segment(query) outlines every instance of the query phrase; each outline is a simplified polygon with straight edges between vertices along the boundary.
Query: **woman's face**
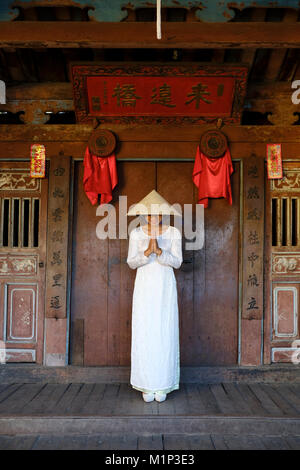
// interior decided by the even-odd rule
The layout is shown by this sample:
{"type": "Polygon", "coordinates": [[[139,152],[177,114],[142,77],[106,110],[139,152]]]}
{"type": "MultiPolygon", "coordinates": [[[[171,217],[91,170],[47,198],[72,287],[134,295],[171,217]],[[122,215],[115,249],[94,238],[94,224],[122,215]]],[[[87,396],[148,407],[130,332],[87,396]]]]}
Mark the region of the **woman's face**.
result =
{"type": "Polygon", "coordinates": [[[155,226],[159,225],[162,219],[162,215],[147,215],[147,220],[149,224],[153,226],[153,225],[155,226]]]}

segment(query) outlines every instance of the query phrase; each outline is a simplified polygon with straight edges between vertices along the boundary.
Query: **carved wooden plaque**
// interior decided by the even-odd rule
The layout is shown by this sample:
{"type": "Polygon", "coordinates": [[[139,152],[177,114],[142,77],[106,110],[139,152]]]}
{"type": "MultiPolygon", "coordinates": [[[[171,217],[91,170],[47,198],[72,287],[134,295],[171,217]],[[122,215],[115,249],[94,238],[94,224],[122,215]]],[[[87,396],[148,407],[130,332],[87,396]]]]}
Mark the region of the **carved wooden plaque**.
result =
{"type": "Polygon", "coordinates": [[[46,317],[62,318],[66,317],[66,296],[67,274],[68,230],[69,204],[70,159],[63,156],[59,156],[51,158],[51,165],[49,175],[49,200],[48,219],[47,262],[46,297],[46,317]]]}
{"type": "Polygon", "coordinates": [[[264,159],[253,154],[243,160],[244,170],[243,176],[244,180],[244,195],[243,199],[244,203],[243,211],[244,215],[243,240],[243,293],[242,318],[251,320],[254,319],[261,319],[263,315],[263,261],[264,229],[264,159]]]}
{"type": "Polygon", "coordinates": [[[84,122],[90,121],[97,117],[103,121],[124,123],[133,122],[153,123],[157,122],[168,123],[202,123],[213,122],[218,118],[222,118],[224,123],[239,123],[246,89],[247,67],[227,65],[222,66],[186,64],[177,64],[151,65],[143,63],[110,63],[71,64],[71,75],[73,84],[74,100],[77,122],[84,122]]]}

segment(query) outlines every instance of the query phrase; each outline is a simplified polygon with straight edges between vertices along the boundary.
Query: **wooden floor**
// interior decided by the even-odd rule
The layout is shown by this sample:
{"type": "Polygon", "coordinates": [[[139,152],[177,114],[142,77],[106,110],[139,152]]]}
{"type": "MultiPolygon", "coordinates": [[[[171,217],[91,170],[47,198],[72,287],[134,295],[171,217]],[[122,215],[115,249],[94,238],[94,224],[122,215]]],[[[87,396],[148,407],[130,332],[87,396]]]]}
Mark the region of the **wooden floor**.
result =
{"type": "Polygon", "coordinates": [[[13,383],[0,385],[0,449],[154,449],[158,450],[215,449],[300,449],[300,384],[288,383],[232,383],[209,384],[181,383],[179,389],[168,394],[166,401],[145,403],[142,398],[142,394],[125,383],[13,383]]]}
{"type": "Polygon", "coordinates": [[[142,394],[127,384],[92,384],[72,383],[68,384],[38,383],[0,384],[0,416],[18,415],[27,416],[118,416],[156,415],[197,416],[201,415],[210,416],[215,415],[291,417],[300,417],[300,384],[226,383],[207,385],[182,383],[179,389],[168,394],[166,401],[159,403],[155,401],[146,404],[142,398],[142,394]]]}

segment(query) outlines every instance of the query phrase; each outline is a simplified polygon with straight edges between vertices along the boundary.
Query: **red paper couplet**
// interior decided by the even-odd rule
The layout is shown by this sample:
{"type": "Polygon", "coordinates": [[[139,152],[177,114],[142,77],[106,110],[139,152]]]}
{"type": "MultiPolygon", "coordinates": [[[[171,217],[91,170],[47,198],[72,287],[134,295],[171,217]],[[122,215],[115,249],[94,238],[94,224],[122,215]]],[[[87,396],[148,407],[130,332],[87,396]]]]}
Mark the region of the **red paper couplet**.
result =
{"type": "Polygon", "coordinates": [[[282,173],[282,157],[281,144],[267,144],[267,165],[268,179],[278,179],[282,178],[283,174],[282,173]]]}
{"type": "Polygon", "coordinates": [[[45,169],[46,155],[45,146],[41,144],[35,144],[31,145],[31,157],[30,172],[30,176],[33,178],[44,178],[45,176],[45,169]]]}

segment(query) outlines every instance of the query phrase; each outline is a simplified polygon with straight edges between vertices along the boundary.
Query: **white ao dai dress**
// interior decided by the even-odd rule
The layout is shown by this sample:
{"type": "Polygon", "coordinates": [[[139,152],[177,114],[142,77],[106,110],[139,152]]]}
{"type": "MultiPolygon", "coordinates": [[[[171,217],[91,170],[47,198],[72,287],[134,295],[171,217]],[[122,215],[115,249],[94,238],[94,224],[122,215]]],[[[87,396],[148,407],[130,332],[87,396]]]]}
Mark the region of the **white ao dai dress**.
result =
{"type": "Polygon", "coordinates": [[[162,392],[167,393],[179,388],[180,368],[179,333],[179,320],[176,279],[173,268],[178,269],[182,263],[182,240],[180,231],[175,227],[171,226],[157,237],[158,246],[163,250],[160,257],[153,253],[148,257],[144,255],[144,251],[148,248],[150,236],[139,226],[131,231],[130,236],[127,262],[131,269],[137,269],[134,287],[132,307],[131,371],[130,382],[133,388],[146,393],[162,392]]]}

